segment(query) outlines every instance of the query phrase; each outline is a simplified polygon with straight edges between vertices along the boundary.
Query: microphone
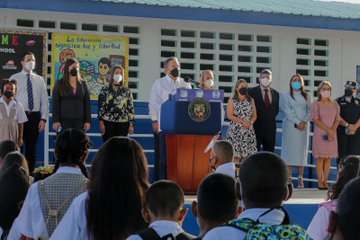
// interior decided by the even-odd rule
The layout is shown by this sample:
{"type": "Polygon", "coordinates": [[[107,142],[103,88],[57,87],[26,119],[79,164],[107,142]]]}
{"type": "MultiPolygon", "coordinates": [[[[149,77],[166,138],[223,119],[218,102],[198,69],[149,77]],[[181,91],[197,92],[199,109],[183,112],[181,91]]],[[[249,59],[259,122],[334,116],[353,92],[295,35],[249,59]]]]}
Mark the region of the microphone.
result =
{"type": "Polygon", "coordinates": [[[168,100],[170,101],[172,96],[175,90],[176,92],[177,88],[176,88],[172,90],[171,90],[169,94],[168,95],[168,100]]]}
{"type": "Polygon", "coordinates": [[[197,87],[201,86],[200,85],[200,83],[185,75],[183,77],[185,78],[183,78],[185,82],[190,83],[196,86],[197,87]]]}

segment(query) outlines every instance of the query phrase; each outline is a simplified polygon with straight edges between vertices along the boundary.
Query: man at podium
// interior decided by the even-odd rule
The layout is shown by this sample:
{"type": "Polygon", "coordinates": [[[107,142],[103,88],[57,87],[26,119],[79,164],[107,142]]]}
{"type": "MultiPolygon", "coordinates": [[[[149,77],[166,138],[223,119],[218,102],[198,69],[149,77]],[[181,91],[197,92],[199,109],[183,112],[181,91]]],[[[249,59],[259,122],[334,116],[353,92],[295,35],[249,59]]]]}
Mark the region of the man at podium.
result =
{"type": "Polygon", "coordinates": [[[165,156],[160,156],[160,142],[165,142],[164,136],[161,132],[160,125],[160,111],[162,103],[169,99],[169,95],[174,94],[177,88],[184,88],[191,89],[190,83],[186,83],[180,76],[180,65],[178,59],[175,57],[171,57],[166,59],[163,64],[165,76],[155,81],[153,85],[150,93],[149,106],[149,112],[152,122],[155,146],[155,157],[154,161],[155,175],[155,180],[161,179],[165,179],[166,167],[166,160],[165,156]]]}

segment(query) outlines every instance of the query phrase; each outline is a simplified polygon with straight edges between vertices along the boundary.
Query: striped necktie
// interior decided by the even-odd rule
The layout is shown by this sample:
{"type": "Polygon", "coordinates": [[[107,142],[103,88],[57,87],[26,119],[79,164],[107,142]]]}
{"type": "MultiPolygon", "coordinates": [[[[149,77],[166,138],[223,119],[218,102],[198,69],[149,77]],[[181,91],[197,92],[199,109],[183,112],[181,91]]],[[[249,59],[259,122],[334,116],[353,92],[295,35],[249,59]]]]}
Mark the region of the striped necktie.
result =
{"type": "Polygon", "coordinates": [[[28,106],[30,111],[32,111],[34,107],[33,98],[33,90],[31,81],[30,76],[30,74],[27,74],[27,86],[28,102],[28,106]]]}

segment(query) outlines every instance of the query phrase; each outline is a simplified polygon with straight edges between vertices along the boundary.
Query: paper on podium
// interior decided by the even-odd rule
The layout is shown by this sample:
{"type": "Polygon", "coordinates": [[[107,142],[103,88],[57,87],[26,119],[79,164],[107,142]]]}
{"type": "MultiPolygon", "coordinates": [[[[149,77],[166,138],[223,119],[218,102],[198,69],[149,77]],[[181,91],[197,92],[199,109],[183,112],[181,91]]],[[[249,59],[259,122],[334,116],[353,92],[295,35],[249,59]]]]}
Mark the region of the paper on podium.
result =
{"type": "Polygon", "coordinates": [[[209,143],[204,150],[204,153],[206,153],[213,147],[214,143],[218,140],[221,135],[221,131],[219,131],[212,139],[209,143]]]}

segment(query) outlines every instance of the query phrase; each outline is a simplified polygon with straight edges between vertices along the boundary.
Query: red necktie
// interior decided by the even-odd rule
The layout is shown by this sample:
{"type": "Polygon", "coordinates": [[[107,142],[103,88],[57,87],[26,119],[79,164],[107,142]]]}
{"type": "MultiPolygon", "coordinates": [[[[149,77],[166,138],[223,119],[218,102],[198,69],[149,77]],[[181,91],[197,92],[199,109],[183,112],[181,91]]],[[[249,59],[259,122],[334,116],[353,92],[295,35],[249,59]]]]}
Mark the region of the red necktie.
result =
{"type": "Polygon", "coordinates": [[[265,95],[264,100],[266,109],[268,110],[270,106],[270,100],[269,96],[268,89],[264,89],[265,91],[265,95]]]}

